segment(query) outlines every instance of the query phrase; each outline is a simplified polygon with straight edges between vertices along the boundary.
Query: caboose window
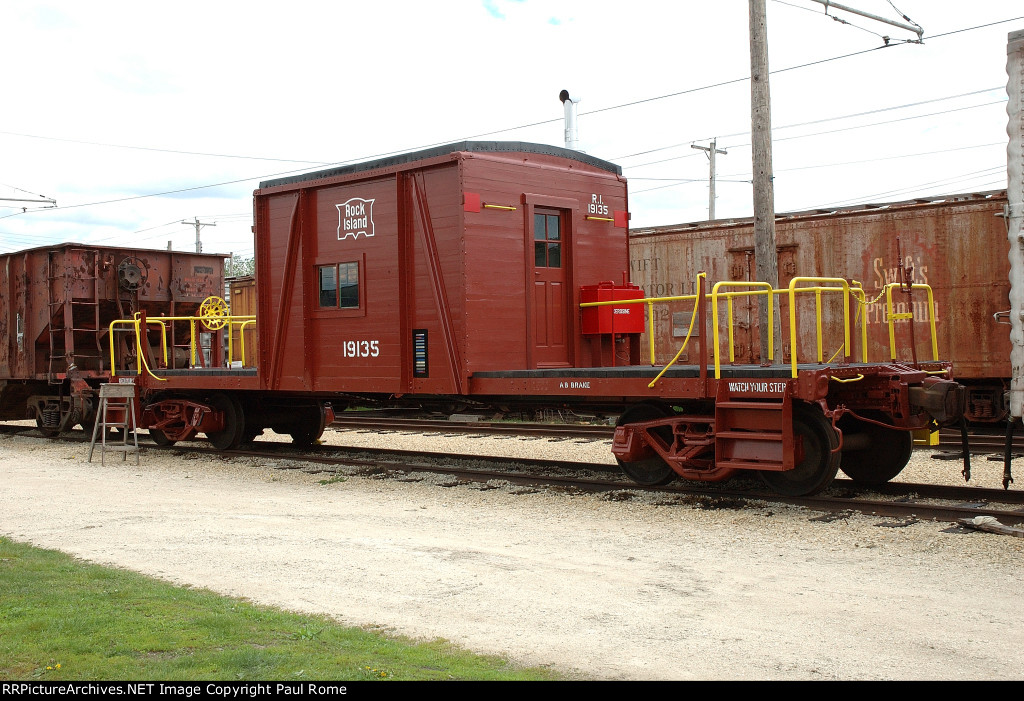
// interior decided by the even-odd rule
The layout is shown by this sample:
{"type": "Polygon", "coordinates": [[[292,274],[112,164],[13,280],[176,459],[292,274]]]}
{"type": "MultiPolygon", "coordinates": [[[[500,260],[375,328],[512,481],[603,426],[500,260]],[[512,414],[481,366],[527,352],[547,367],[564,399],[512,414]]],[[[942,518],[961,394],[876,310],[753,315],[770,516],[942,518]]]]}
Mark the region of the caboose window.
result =
{"type": "Polygon", "coordinates": [[[359,301],[359,266],[357,262],[340,263],[338,267],[339,291],[339,306],[342,308],[357,308],[360,306],[359,301]]]}
{"type": "Polygon", "coordinates": [[[319,305],[322,307],[336,307],[338,303],[337,274],[337,266],[319,266],[319,305]]]}
{"type": "Polygon", "coordinates": [[[359,284],[359,262],[346,262],[333,265],[318,266],[319,288],[319,307],[324,308],[358,309],[360,305],[359,284]]]}
{"type": "Polygon", "coordinates": [[[558,214],[538,213],[534,214],[535,267],[561,268],[561,251],[560,218],[558,214]]]}

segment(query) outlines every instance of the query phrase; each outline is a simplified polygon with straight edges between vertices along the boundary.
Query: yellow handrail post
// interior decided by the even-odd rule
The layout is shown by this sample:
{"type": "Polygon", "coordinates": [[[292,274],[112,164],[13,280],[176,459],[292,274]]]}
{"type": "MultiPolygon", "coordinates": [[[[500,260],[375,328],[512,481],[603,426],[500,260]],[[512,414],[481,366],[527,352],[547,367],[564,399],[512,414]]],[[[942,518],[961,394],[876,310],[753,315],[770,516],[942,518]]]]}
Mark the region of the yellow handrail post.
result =
{"type": "Polygon", "coordinates": [[[867,305],[866,294],[862,287],[858,285],[855,296],[859,298],[859,308],[861,311],[861,350],[862,362],[866,364],[868,360],[867,351],[867,305]]]}
{"type": "Polygon", "coordinates": [[[647,386],[652,389],[658,381],[678,359],[687,345],[691,337],[694,325],[698,316],[699,302],[699,291],[701,288],[701,280],[706,278],[706,273],[702,272],[697,275],[697,281],[698,295],[690,295],[673,298],[663,298],[661,299],[694,300],[694,307],[690,323],[687,334],[682,344],[676,354],[647,386]]]}
{"type": "MultiPolygon", "coordinates": [[[[896,314],[894,310],[892,300],[892,289],[903,287],[902,283],[890,283],[885,286],[887,319],[890,341],[890,357],[894,362],[896,358],[895,331],[895,320],[907,319],[913,324],[915,319],[912,305],[909,312],[896,314]]],[[[929,326],[933,360],[938,360],[937,333],[934,311],[934,301],[932,288],[928,284],[918,283],[913,283],[910,288],[925,290],[927,294],[927,319],[929,326]]]]}
{"type": "MultiPolygon", "coordinates": [[[[843,297],[844,343],[842,349],[845,357],[849,355],[851,336],[849,319],[850,287],[849,282],[842,278],[814,277],[796,277],[791,280],[788,289],[789,299],[790,332],[791,354],[791,377],[796,378],[798,374],[798,367],[796,335],[796,322],[795,295],[797,291],[809,292],[810,291],[842,289],[843,297]],[[818,283],[814,287],[806,288],[798,288],[797,284],[806,282],[818,283]],[[821,287],[821,283],[832,283],[827,287],[821,287]]],[[[820,307],[816,309],[817,331],[820,338],[821,334],[820,307]]],[[[823,355],[818,361],[823,361],[823,355]]]]}
{"type": "Polygon", "coordinates": [[[654,323],[653,302],[648,302],[647,307],[648,307],[649,337],[649,341],[651,365],[652,367],[656,365],[654,333],[654,323]]]}
{"type": "MultiPolygon", "coordinates": [[[[768,282],[742,281],[720,281],[713,286],[711,294],[712,308],[713,341],[712,348],[714,359],[715,379],[720,379],[720,329],[718,309],[718,297],[724,295],[728,302],[728,311],[730,362],[734,362],[734,356],[732,300],[733,296],[767,295],[769,300],[769,348],[771,348],[773,318],[771,301],[773,289],[768,282]],[[756,291],[751,291],[736,293],[722,293],[718,291],[722,287],[733,287],[760,288],[756,291]]],[[[773,359],[771,349],[769,355],[769,360],[773,359]]]]}
{"type": "Polygon", "coordinates": [[[815,298],[816,326],[817,336],[816,340],[817,356],[818,363],[823,363],[823,337],[821,307],[821,288],[815,288],[815,298]]]}
{"type": "Polygon", "coordinates": [[[250,319],[241,322],[239,329],[241,356],[241,360],[244,367],[246,359],[245,347],[244,330],[247,325],[256,323],[256,319],[250,319]]]}
{"type": "Polygon", "coordinates": [[[890,346],[890,359],[894,362],[896,359],[895,331],[894,322],[894,311],[892,303],[892,297],[891,293],[893,284],[888,284],[885,289],[886,295],[886,312],[890,346]]]}
{"type": "Polygon", "coordinates": [[[730,363],[735,363],[734,342],[734,315],[733,310],[734,308],[732,295],[731,294],[727,296],[727,308],[728,330],[729,352],[729,357],[730,363]]]}

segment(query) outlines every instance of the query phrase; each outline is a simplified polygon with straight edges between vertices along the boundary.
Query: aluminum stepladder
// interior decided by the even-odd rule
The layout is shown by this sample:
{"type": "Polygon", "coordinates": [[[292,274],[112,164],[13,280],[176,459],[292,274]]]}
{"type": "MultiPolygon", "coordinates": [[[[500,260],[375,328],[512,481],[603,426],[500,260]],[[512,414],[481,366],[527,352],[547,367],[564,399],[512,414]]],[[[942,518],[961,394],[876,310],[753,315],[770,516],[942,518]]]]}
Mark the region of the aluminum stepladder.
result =
{"type": "Polygon", "coordinates": [[[125,384],[107,383],[100,386],[100,400],[90,446],[88,462],[91,462],[97,438],[97,433],[101,434],[101,464],[105,464],[104,457],[106,452],[122,452],[125,461],[129,452],[134,452],[136,456],[136,465],[140,463],[135,412],[135,384],[125,384]],[[121,441],[107,444],[107,428],[121,428],[121,441]],[[129,443],[129,430],[132,438],[132,444],[129,443]]]}

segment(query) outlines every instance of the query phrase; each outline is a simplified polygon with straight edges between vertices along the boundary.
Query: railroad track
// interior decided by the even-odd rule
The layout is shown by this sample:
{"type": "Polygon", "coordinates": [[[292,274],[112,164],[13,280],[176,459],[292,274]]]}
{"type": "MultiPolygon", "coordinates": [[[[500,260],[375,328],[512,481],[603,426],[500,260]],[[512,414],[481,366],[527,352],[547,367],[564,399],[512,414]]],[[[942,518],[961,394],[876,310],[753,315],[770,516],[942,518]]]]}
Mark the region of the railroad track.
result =
{"type": "Polygon", "coordinates": [[[611,440],[615,427],[600,425],[588,425],[494,422],[489,421],[463,422],[435,419],[377,417],[364,418],[343,417],[335,420],[330,427],[334,429],[377,431],[421,432],[425,434],[454,435],[472,433],[573,438],[591,438],[595,440],[611,440]]]}
{"type": "MultiPolygon", "coordinates": [[[[402,479],[425,473],[450,476],[452,486],[462,483],[506,483],[525,489],[555,488],[562,490],[606,493],[610,499],[626,501],[655,493],[661,499],[655,503],[711,509],[732,509],[779,504],[800,506],[823,513],[813,520],[832,521],[857,512],[894,520],[880,524],[898,528],[923,519],[957,524],[959,520],[992,517],[1004,526],[1024,526],[1024,492],[969,487],[904,483],[892,483],[867,490],[846,479],[838,478],[824,494],[812,497],[782,497],[764,488],[758,480],[734,480],[722,485],[685,482],[654,488],[641,487],[620,476],[615,465],[539,459],[507,458],[475,455],[329,446],[298,451],[288,443],[256,442],[250,450],[218,451],[200,443],[181,442],[174,447],[149,449],[234,457],[254,457],[277,461],[276,470],[300,470],[313,474],[381,476],[402,479]]],[[[83,433],[69,435],[66,440],[89,441],[83,433]]],[[[23,436],[33,434],[23,427],[16,427],[23,436]]]]}
{"type": "MultiPolygon", "coordinates": [[[[418,432],[427,435],[496,434],[572,438],[611,441],[615,427],[602,425],[590,425],[523,423],[485,421],[475,422],[459,422],[440,419],[400,418],[375,416],[363,418],[346,416],[335,420],[330,427],[337,430],[418,432]]],[[[1005,436],[1002,432],[974,430],[967,435],[972,453],[983,453],[1000,452],[1004,449],[1005,436]]],[[[959,450],[961,443],[961,435],[958,429],[942,429],[939,446],[959,450]]],[[[1019,430],[1013,437],[1012,450],[1024,454],[1024,436],[1019,430]]]]}
{"type": "Polygon", "coordinates": [[[320,450],[295,453],[284,443],[284,448],[230,451],[177,447],[172,450],[244,457],[285,458],[298,463],[281,469],[299,469],[314,474],[339,474],[348,470],[356,473],[401,478],[420,473],[447,475],[462,483],[505,482],[525,488],[551,488],[608,494],[609,498],[626,501],[648,493],[662,495],[664,505],[694,505],[700,508],[714,509],[783,504],[804,507],[824,513],[815,520],[831,521],[857,512],[896,520],[889,527],[905,526],[920,520],[944,521],[954,524],[963,519],[994,518],[1004,526],[1024,525],[1024,492],[954,486],[893,483],[869,489],[858,486],[848,479],[837,479],[825,494],[809,497],[783,497],[768,490],[756,480],[736,480],[723,486],[686,482],[653,488],[637,485],[618,475],[617,467],[609,464],[514,458],[361,448],[343,449],[333,446],[319,446],[320,450]],[[577,476],[581,472],[615,474],[605,478],[577,476]],[[487,469],[486,464],[494,465],[499,469],[487,469]]]}

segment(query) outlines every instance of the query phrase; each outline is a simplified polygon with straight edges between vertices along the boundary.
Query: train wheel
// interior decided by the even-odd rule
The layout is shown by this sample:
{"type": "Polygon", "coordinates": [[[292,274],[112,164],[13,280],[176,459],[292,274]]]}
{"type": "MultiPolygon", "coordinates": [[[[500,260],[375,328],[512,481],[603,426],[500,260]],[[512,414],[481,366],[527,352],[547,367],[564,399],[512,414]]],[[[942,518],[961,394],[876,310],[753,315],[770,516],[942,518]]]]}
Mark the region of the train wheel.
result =
{"type": "MultiPolygon", "coordinates": [[[[675,478],[676,474],[666,462],[657,454],[649,458],[631,462],[617,460],[624,474],[636,483],[647,486],[654,486],[667,484],[675,478]]],[[[673,415],[671,410],[654,404],[639,404],[629,408],[618,418],[617,425],[650,421],[673,415]]],[[[663,439],[666,443],[671,444],[672,440],[672,432],[670,427],[655,428],[654,433],[663,439]]]]}
{"type": "Polygon", "coordinates": [[[216,394],[210,399],[210,404],[224,415],[224,430],[205,434],[213,447],[219,450],[231,450],[236,448],[240,445],[244,432],[244,414],[240,403],[234,398],[226,394],[216,394]]]}
{"type": "Polygon", "coordinates": [[[307,426],[300,429],[294,429],[289,432],[293,445],[301,447],[309,447],[313,446],[323,433],[322,429],[318,431],[316,426],[307,426]]]}
{"type": "Polygon", "coordinates": [[[325,431],[329,411],[323,403],[297,409],[298,415],[302,417],[299,422],[288,425],[285,430],[292,438],[293,444],[300,447],[310,447],[315,444],[325,431]]]}
{"type": "Polygon", "coordinates": [[[807,496],[819,493],[829,486],[837,474],[842,454],[835,450],[839,445],[838,435],[827,418],[816,408],[796,406],[793,413],[793,427],[794,435],[802,439],[803,459],[790,471],[763,471],[759,473],[763,481],[772,489],[781,495],[790,496],[807,496]]]}
{"type": "Polygon", "coordinates": [[[164,431],[157,429],[149,429],[149,435],[155,444],[162,447],[169,447],[175,445],[177,441],[169,439],[164,431]]]}
{"type": "MultiPolygon", "coordinates": [[[[839,427],[843,432],[845,444],[849,438],[852,444],[854,437],[866,436],[866,444],[863,449],[844,451],[841,458],[840,469],[855,482],[862,485],[875,486],[887,483],[901,472],[909,461],[913,451],[913,438],[910,432],[893,429],[857,420],[849,415],[839,421],[839,427]]],[[[890,418],[881,414],[867,416],[873,419],[886,420],[890,418]]]]}

